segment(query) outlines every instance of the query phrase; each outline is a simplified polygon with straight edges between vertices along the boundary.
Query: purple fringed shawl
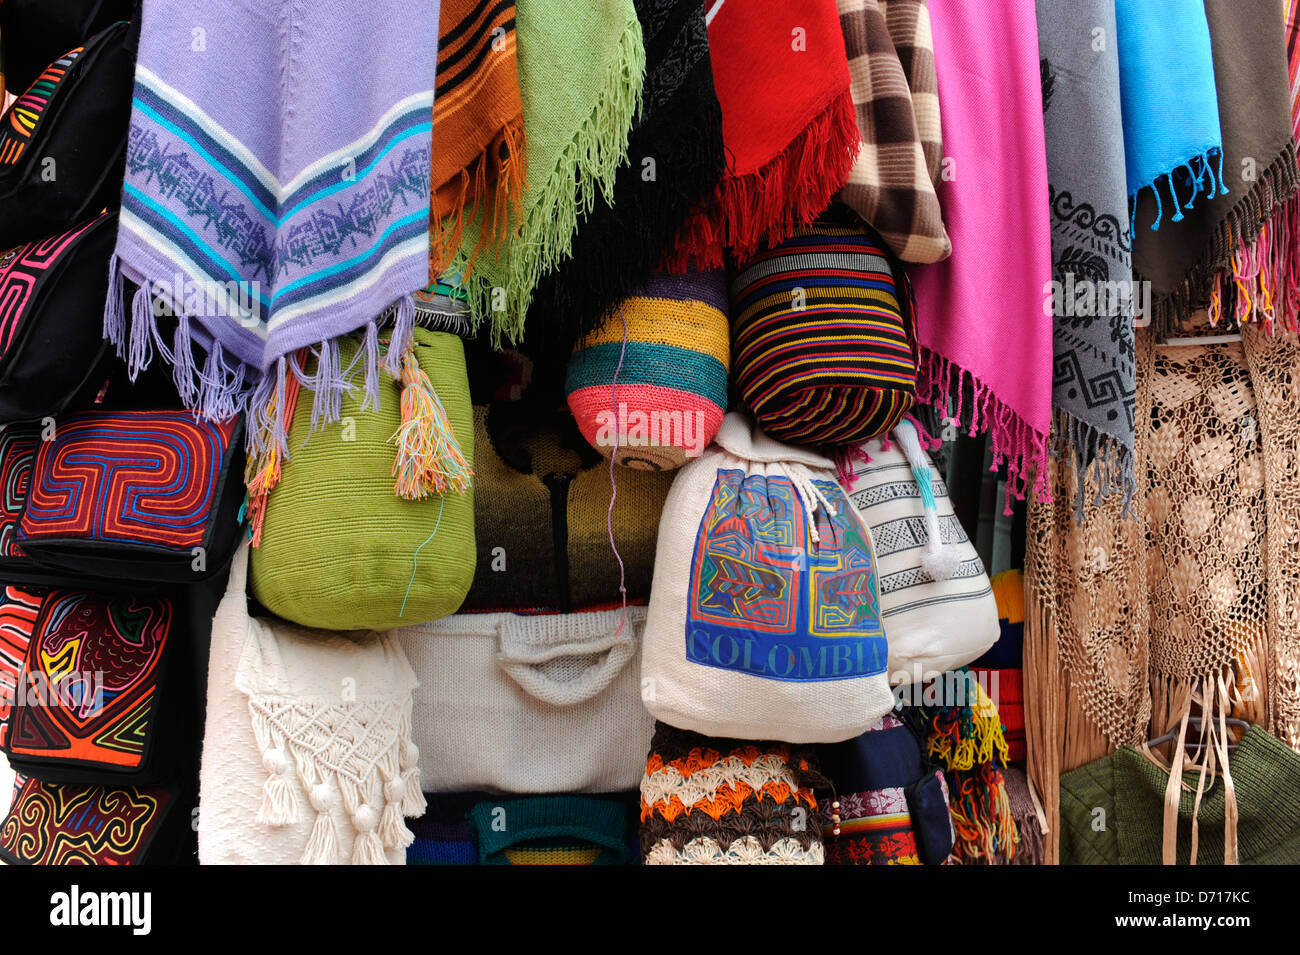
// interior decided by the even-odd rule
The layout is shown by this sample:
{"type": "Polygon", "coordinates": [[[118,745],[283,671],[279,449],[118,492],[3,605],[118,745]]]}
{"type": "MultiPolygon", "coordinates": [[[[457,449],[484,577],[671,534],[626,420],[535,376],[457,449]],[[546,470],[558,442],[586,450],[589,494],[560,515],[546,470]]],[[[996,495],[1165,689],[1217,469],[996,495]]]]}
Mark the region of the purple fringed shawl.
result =
{"type": "MultiPolygon", "coordinates": [[[[228,0],[218,6],[204,0],[145,0],[118,236],[104,330],[134,374],[160,355],[171,364],[183,400],[208,418],[223,419],[252,407],[262,413],[289,373],[314,392],[312,422],[336,419],[344,390],[363,372],[367,394],[377,401],[380,353],[378,325],[393,321],[385,365],[396,375],[415,312],[410,293],[427,285],[432,102],[438,31],[439,0],[228,0]],[[365,328],[366,344],[351,367],[341,367],[336,339],[365,328]],[[309,346],[319,354],[318,371],[308,380],[293,353],[309,346]],[[124,278],[139,287],[124,311],[124,278]]],[[[259,421],[248,432],[284,435],[283,421],[259,421]]]]}

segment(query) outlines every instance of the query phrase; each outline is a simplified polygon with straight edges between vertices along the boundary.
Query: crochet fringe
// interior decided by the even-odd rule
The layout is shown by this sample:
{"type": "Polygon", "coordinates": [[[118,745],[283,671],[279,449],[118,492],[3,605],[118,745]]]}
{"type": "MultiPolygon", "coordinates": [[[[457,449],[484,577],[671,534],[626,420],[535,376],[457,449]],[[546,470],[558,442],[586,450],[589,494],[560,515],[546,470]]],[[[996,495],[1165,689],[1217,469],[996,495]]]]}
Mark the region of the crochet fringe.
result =
{"type": "Polygon", "coordinates": [[[1047,466],[1049,456],[1048,435],[1034,429],[971,374],[937,353],[924,348],[917,388],[917,403],[934,405],[942,417],[951,415],[971,438],[986,431],[990,434],[994,471],[1004,462],[1007,470],[1007,493],[1004,514],[1011,515],[1013,499],[1024,500],[1031,488],[1035,499],[1045,503],[1051,500],[1047,466]],[[973,394],[969,405],[965,400],[967,388],[973,394]]]}
{"type": "Polygon", "coordinates": [[[485,250],[494,251],[504,242],[516,235],[523,212],[522,200],[526,186],[526,137],[521,119],[503,126],[500,134],[461,172],[461,187],[454,211],[444,218],[431,220],[430,239],[430,282],[442,274],[460,246],[466,222],[483,220],[479,241],[469,255],[465,275],[469,274],[479,254],[485,250]],[[498,167],[493,187],[488,184],[488,171],[504,150],[505,157],[498,167]],[[487,205],[484,200],[490,190],[493,194],[491,220],[487,221],[487,205]]]}
{"type": "Polygon", "coordinates": [[[849,90],[835,97],[785,149],[762,168],[743,175],[724,177],[704,213],[690,216],[679,231],[676,245],[665,266],[671,272],[722,267],[724,246],[740,261],[755,255],[764,242],[775,243],[789,237],[799,227],[807,226],[830,205],[833,196],[845,182],[861,143],[855,108],[849,90]]]}
{"type": "Polygon", "coordinates": [[[513,241],[502,248],[509,262],[505,288],[498,290],[483,279],[481,271],[469,278],[470,254],[460,247],[451,266],[466,277],[465,286],[475,328],[489,321],[493,348],[518,343],[522,336],[526,314],[534,290],[541,277],[571,255],[573,237],[579,222],[594,206],[598,189],[607,202],[612,202],[614,181],[618,168],[626,162],[627,135],[641,108],[641,79],[645,71],[645,51],[641,41],[639,24],[633,24],[620,36],[618,54],[604,81],[602,93],[588,118],[562,152],[547,180],[538,186],[513,241]],[[504,302],[493,300],[504,291],[504,302]]]}
{"type": "Polygon", "coordinates": [[[1067,454],[1071,456],[1080,475],[1074,501],[1075,523],[1081,525],[1085,522],[1086,483],[1085,478],[1090,468],[1097,485],[1097,491],[1093,504],[1100,505],[1105,498],[1117,493],[1122,495],[1123,516],[1130,519],[1136,487],[1132,449],[1087,423],[1056,408],[1053,415],[1052,454],[1057,455],[1067,454]]]}
{"type": "Polygon", "coordinates": [[[1300,180],[1295,143],[1288,143],[1279,156],[1261,172],[1253,187],[1239,199],[1213,233],[1209,249],[1176,289],[1153,298],[1151,323],[1158,337],[1176,336],[1196,311],[1209,306],[1211,324],[1234,319],[1237,323],[1262,322],[1271,335],[1279,322],[1293,332],[1300,323],[1300,200],[1296,193],[1300,180]]]}

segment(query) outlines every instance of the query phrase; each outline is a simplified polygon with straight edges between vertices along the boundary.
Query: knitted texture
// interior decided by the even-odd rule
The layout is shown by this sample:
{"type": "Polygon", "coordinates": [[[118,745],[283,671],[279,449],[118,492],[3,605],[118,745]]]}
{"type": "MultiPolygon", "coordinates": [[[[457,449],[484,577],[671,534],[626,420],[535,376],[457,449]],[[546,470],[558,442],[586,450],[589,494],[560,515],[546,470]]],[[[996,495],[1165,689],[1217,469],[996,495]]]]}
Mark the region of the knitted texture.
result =
{"type": "Polygon", "coordinates": [[[568,403],[580,430],[595,449],[623,466],[651,470],[670,470],[699,455],[716,434],[726,410],[730,349],[725,281],[721,270],[676,276],[664,274],[654,277],[639,293],[614,307],[599,330],[576,349],[569,363],[566,384],[568,403]]]}
{"type": "Polygon", "coordinates": [[[807,4],[792,0],[770,0],[758,8],[733,2],[712,7],[709,25],[709,48],[715,85],[722,112],[723,137],[728,158],[728,169],[707,204],[683,224],[672,260],[674,268],[722,266],[724,246],[740,261],[751,257],[765,242],[777,242],[812,222],[846,180],[860,142],[843,39],[835,11],[829,4],[807,4]]]}
{"type": "Polygon", "coordinates": [[[909,80],[895,43],[894,32],[902,30],[899,40],[913,52],[913,76],[930,90],[937,111],[937,82],[934,72],[928,12],[924,2],[898,3],[893,18],[886,20],[886,3],[881,0],[836,0],[849,61],[852,93],[862,142],[840,197],[871,224],[904,262],[932,263],[952,253],[918,126],[909,80]],[[916,55],[917,48],[931,52],[928,60],[916,55]]]}
{"type": "Polygon", "coordinates": [[[403,864],[405,847],[414,839],[402,818],[421,815],[425,806],[419,783],[418,754],[411,737],[412,696],[417,680],[399,645],[390,635],[361,632],[344,634],[314,631],[249,616],[244,584],[249,549],[246,544],[236,554],[224,597],[213,621],[200,784],[199,857],[202,864],[403,864]]]}
{"type": "MultiPolygon", "coordinates": [[[[294,414],[289,437],[292,456],[283,462],[282,477],[267,499],[260,543],[252,554],[251,579],[253,593],[268,610],[296,623],[330,629],[383,629],[437,618],[459,609],[474,573],[474,490],[459,494],[451,490],[418,500],[401,499],[393,494],[394,446],[390,443],[402,420],[399,384],[385,373],[378,407],[371,407],[366,394],[351,393],[341,399],[338,423],[329,424],[307,442],[313,423],[307,413],[294,414]]],[[[461,341],[456,335],[415,328],[412,354],[433,384],[460,447],[471,468],[474,448],[471,412],[461,341]]],[[[341,357],[347,363],[363,349],[365,340],[356,335],[343,343],[341,357]]],[[[304,373],[312,373],[311,358],[304,373]]]]}
{"type": "Polygon", "coordinates": [[[498,865],[618,865],[626,863],[628,812],[617,801],[569,796],[553,796],[481,802],[472,808],[468,815],[476,840],[481,864],[498,865]]]}
{"type": "Polygon", "coordinates": [[[645,865],[719,864],[820,865],[825,861],[818,815],[818,804],[806,775],[817,773],[810,757],[786,744],[707,738],[660,723],[656,728],[641,784],[641,843],[645,865]]]}
{"type": "Polygon", "coordinates": [[[572,254],[574,234],[584,216],[593,209],[598,196],[611,197],[618,168],[627,160],[628,134],[641,107],[646,62],[643,35],[632,0],[521,0],[517,5],[518,71],[527,140],[526,184],[518,212],[510,211],[504,239],[491,255],[472,256],[483,240],[483,222],[467,220],[452,265],[464,275],[475,322],[490,324],[493,344],[518,341],[538,281],[572,254]]]}
{"type": "Polygon", "coordinates": [[[439,146],[432,154],[430,245],[430,281],[436,281],[460,243],[465,217],[481,220],[480,240],[490,251],[503,237],[509,208],[517,212],[522,193],[525,161],[523,114],[516,64],[515,4],[510,0],[490,4],[477,0],[442,0],[433,115],[433,135],[439,146]]]}
{"type": "MultiPolygon", "coordinates": [[[[218,421],[262,402],[274,384],[276,360],[309,345],[326,354],[325,372],[308,385],[322,414],[351,378],[336,362],[338,337],[393,318],[398,326],[397,356],[403,353],[412,291],[426,285],[434,73],[439,21],[437,0],[364,2],[239,4],[220,17],[202,0],[146,0],[143,9],[121,216],[103,328],[134,376],[153,360],[155,351],[169,364],[185,404],[218,421]],[[128,312],[123,308],[124,278],[138,286],[128,312]]],[[[363,370],[373,388],[378,371],[372,361],[363,370]]]]}
{"type": "Polygon", "coordinates": [[[915,396],[918,361],[915,320],[910,285],[879,239],[848,210],[837,206],[809,226],[796,229],[791,237],[746,261],[732,283],[733,356],[738,393],[764,430],[779,440],[807,444],[853,444],[889,430],[911,406],[915,396]]]}

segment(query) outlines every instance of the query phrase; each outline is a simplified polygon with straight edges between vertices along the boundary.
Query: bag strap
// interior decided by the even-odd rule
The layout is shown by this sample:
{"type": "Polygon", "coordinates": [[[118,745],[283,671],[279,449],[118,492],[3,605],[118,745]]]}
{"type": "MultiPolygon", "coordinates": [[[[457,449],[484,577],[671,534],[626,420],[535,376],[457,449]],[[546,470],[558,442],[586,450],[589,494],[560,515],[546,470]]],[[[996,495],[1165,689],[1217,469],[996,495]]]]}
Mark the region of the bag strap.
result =
{"type": "Polygon", "coordinates": [[[537,699],[556,706],[571,706],[590,700],[606,690],[636,654],[639,644],[640,625],[644,618],[644,608],[629,608],[629,625],[618,630],[619,611],[613,611],[533,617],[509,615],[502,618],[498,630],[499,648],[497,663],[525,692],[537,699]],[[599,656],[599,660],[574,679],[562,681],[548,675],[543,665],[567,658],[599,656]],[[573,634],[574,625],[580,622],[579,633],[573,634]]]}
{"type": "Polygon", "coordinates": [[[250,549],[248,541],[243,540],[231,560],[225,593],[228,596],[238,596],[243,599],[246,595],[247,569],[250,549]]]}

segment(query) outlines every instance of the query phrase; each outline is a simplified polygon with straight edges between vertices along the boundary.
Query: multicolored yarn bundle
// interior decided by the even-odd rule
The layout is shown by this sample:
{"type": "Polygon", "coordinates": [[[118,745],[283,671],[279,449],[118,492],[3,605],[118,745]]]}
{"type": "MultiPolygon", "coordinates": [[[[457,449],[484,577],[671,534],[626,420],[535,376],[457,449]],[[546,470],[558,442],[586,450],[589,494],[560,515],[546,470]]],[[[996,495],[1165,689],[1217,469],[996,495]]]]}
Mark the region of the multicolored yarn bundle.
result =
{"type": "Polygon", "coordinates": [[[884,242],[847,207],[833,205],[810,226],[796,229],[791,237],[748,260],[732,283],[733,351],[737,388],[763,429],[774,438],[791,443],[842,445],[861,442],[891,429],[914,402],[919,361],[912,294],[905,273],[884,242]]]}
{"type": "Polygon", "coordinates": [[[641,786],[641,843],[644,865],[824,865],[822,836],[817,803],[812,786],[825,782],[808,755],[785,743],[714,739],[658,723],[641,786]]]}
{"type": "Polygon", "coordinates": [[[569,407],[585,439],[606,457],[616,453],[615,464],[650,470],[671,470],[698,456],[716,435],[726,411],[730,350],[725,279],[720,269],[681,275],[658,274],[637,294],[613,309],[600,329],[575,350],[568,367],[566,386],[569,407]]]}

